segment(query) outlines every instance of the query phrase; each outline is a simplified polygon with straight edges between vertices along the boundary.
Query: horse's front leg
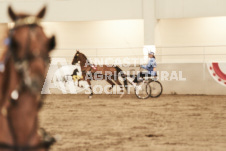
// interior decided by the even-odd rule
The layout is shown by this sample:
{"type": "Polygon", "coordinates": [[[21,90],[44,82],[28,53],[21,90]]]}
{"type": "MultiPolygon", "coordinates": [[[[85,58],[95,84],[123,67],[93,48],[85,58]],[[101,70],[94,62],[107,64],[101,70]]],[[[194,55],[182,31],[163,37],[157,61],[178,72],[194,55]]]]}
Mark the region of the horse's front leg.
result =
{"type": "Polygon", "coordinates": [[[90,92],[89,98],[92,98],[93,94],[93,92],[91,84],[91,80],[87,80],[88,86],[89,84],[90,92]]]}
{"type": "Polygon", "coordinates": [[[115,85],[115,84],[112,80],[108,79],[105,80],[112,86],[108,88],[110,89],[108,90],[112,90],[115,85]]]}
{"type": "Polygon", "coordinates": [[[78,79],[78,81],[77,86],[83,88],[83,86],[80,86],[79,81],[80,83],[81,79],[78,79]]]}

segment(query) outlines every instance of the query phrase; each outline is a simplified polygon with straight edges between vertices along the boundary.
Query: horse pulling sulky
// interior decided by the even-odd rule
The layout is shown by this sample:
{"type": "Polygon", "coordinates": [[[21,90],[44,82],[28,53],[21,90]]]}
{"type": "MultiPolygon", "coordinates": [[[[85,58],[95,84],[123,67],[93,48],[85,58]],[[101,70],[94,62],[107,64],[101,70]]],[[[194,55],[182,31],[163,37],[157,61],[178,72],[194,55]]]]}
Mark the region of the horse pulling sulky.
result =
{"type": "Polygon", "coordinates": [[[44,82],[49,62],[49,53],[55,46],[55,37],[47,38],[40,24],[41,19],[45,16],[46,8],[45,6],[36,16],[32,16],[25,14],[15,14],[10,6],[8,9],[8,13],[15,25],[12,29],[9,30],[8,37],[6,41],[7,49],[4,54],[1,61],[2,61],[1,65],[2,69],[0,73],[0,151],[29,151],[33,150],[38,151],[44,151],[49,149],[49,147],[57,140],[47,134],[44,129],[41,129],[42,137],[38,132],[39,128],[38,123],[38,114],[43,102],[43,97],[40,93],[44,82]]]}
{"type": "Polygon", "coordinates": [[[89,86],[90,92],[89,98],[92,98],[93,92],[91,85],[91,81],[94,80],[105,80],[112,86],[108,89],[111,90],[115,85],[115,83],[120,86],[121,92],[123,92],[123,87],[119,80],[119,76],[123,78],[124,86],[126,89],[127,91],[127,80],[126,76],[123,72],[118,66],[114,66],[110,65],[111,66],[105,65],[97,65],[91,64],[87,57],[82,53],[77,50],[75,55],[72,61],[72,65],[79,63],[82,71],[82,77],[80,80],[86,80],[89,86]]]}

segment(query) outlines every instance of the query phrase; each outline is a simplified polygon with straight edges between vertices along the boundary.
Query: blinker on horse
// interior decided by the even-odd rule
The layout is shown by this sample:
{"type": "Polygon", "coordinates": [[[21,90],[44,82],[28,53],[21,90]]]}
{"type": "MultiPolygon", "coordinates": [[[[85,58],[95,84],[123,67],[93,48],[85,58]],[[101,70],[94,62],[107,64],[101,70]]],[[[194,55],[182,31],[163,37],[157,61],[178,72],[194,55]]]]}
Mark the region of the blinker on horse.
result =
{"type": "Polygon", "coordinates": [[[21,151],[28,151],[32,150],[41,151],[48,150],[51,145],[55,142],[54,138],[49,136],[44,130],[42,130],[43,138],[38,133],[38,111],[40,110],[43,100],[43,98],[40,94],[45,78],[48,67],[49,59],[49,53],[55,46],[55,37],[47,38],[40,24],[41,19],[45,16],[46,8],[45,6],[37,15],[33,16],[25,14],[15,14],[10,6],[8,9],[8,13],[15,25],[9,32],[8,37],[8,45],[3,57],[4,71],[0,75],[0,147],[0,151],[4,150],[21,151]]]}

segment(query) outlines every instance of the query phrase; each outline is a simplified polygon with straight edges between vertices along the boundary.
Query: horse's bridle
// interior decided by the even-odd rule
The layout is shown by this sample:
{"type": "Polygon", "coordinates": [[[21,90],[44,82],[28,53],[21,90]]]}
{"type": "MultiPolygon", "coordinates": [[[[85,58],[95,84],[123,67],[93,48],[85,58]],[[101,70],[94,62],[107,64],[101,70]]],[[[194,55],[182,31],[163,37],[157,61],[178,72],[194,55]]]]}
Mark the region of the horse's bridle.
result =
{"type": "MultiPolygon", "coordinates": [[[[32,94],[37,95],[40,103],[38,107],[41,108],[41,106],[43,102],[44,97],[39,93],[41,92],[37,92],[37,88],[35,84],[38,81],[33,81],[28,72],[29,62],[29,60],[35,59],[39,57],[43,59],[43,60],[46,64],[49,63],[49,57],[37,56],[31,56],[27,54],[26,54],[24,58],[20,58],[13,52],[11,42],[13,34],[14,31],[18,28],[24,26],[28,26],[29,29],[27,43],[26,52],[28,52],[30,48],[29,49],[30,37],[30,33],[34,27],[35,27],[39,26],[40,20],[39,18],[33,16],[29,16],[21,19],[18,19],[15,23],[15,24],[14,28],[10,30],[8,41],[9,41],[8,46],[9,48],[7,52],[8,52],[6,58],[8,58],[12,56],[14,62],[14,66],[16,70],[16,71],[21,78],[22,80],[18,88],[12,91],[11,96],[9,100],[11,104],[16,105],[17,101],[19,97],[19,93],[25,90],[29,90],[32,94]]],[[[12,145],[0,142],[0,148],[2,149],[6,149],[16,151],[24,151],[42,149],[46,149],[48,150],[51,145],[55,142],[56,142],[55,138],[46,133],[44,129],[41,129],[42,138],[42,142],[34,146],[28,146],[30,145],[22,146],[17,145],[15,132],[12,123],[12,119],[7,114],[7,110],[2,110],[1,112],[5,111],[4,115],[7,119],[10,131],[15,145],[12,145]]],[[[37,116],[35,120],[34,126],[30,134],[27,142],[29,143],[30,140],[35,133],[37,122],[37,116]]],[[[5,59],[5,64],[7,60],[8,59],[5,59]]]]}
{"type": "MultiPolygon", "coordinates": [[[[86,64],[85,65],[86,67],[89,66],[89,68],[87,68],[84,70],[82,70],[82,73],[88,73],[86,72],[92,73],[92,72],[93,67],[91,66],[95,64],[91,64],[89,60],[86,58],[86,64]]],[[[77,53],[75,57],[78,57],[80,55],[78,54],[77,53]]],[[[77,59],[77,62],[75,64],[79,62],[77,59]]],[[[82,67],[81,66],[81,68],[82,68],[82,67]]]]}
{"type": "Polygon", "coordinates": [[[17,28],[21,27],[22,25],[19,26],[15,26],[14,28],[10,30],[9,37],[9,52],[12,57],[14,62],[14,66],[17,72],[21,77],[23,80],[21,84],[22,87],[25,88],[26,88],[27,86],[28,90],[32,91],[37,92],[37,85],[38,81],[34,81],[29,75],[28,69],[29,67],[29,61],[32,60],[39,58],[43,58],[42,59],[47,67],[50,61],[49,56],[41,56],[41,54],[36,55],[30,54],[28,53],[30,49],[29,47],[30,39],[30,33],[35,31],[32,30],[39,25],[36,22],[32,24],[27,24],[23,25],[23,26],[28,26],[29,30],[27,38],[26,52],[24,57],[23,58],[19,58],[13,51],[12,44],[11,46],[12,36],[13,34],[16,29],[17,28]]]}

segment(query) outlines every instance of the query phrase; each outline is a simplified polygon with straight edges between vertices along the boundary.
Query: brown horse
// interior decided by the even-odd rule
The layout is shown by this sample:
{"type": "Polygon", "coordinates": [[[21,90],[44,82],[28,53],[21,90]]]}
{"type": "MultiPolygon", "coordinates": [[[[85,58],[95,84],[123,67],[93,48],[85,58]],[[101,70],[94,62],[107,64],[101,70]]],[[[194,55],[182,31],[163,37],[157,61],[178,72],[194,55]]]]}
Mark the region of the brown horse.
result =
{"type": "Polygon", "coordinates": [[[120,86],[121,90],[122,93],[123,91],[123,87],[118,78],[119,77],[121,76],[123,79],[125,88],[127,89],[127,81],[126,76],[118,66],[109,66],[105,65],[101,66],[100,65],[96,66],[90,63],[86,56],[82,53],[80,53],[77,49],[77,51],[73,59],[72,64],[73,65],[79,62],[81,67],[83,80],[87,81],[88,85],[89,83],[90,93],[90,98],[93,94],[93,93],[91,85],[91,80],[105,80],[112,86],[108,89],[111,90],[115,85],[115,83],[120,86]]]}
{"type": "Polygon", "coordinates": [[[42,138],[38,133],[38,112],[40,109],[42,102],[42,97],[40,94],[44,81],[48,67],[49,61],[49,53],[55,46],[55,37],[47,38],[40,24],[40,20],[44,17],[46,10],[45,6],[36,16],[31,16],[24,14],[16,14],[10,6],[8,9],[9,16],[16,25],[9,31],[7,43],[7,49],[4,54],[1,65],[5,67],[0,72],[0,151],[29,151],[33,150],[38,151],[46,151],[54,143],[54,139],[46,134],[44,130],[41,130],[45,136],[42,138]]]}

